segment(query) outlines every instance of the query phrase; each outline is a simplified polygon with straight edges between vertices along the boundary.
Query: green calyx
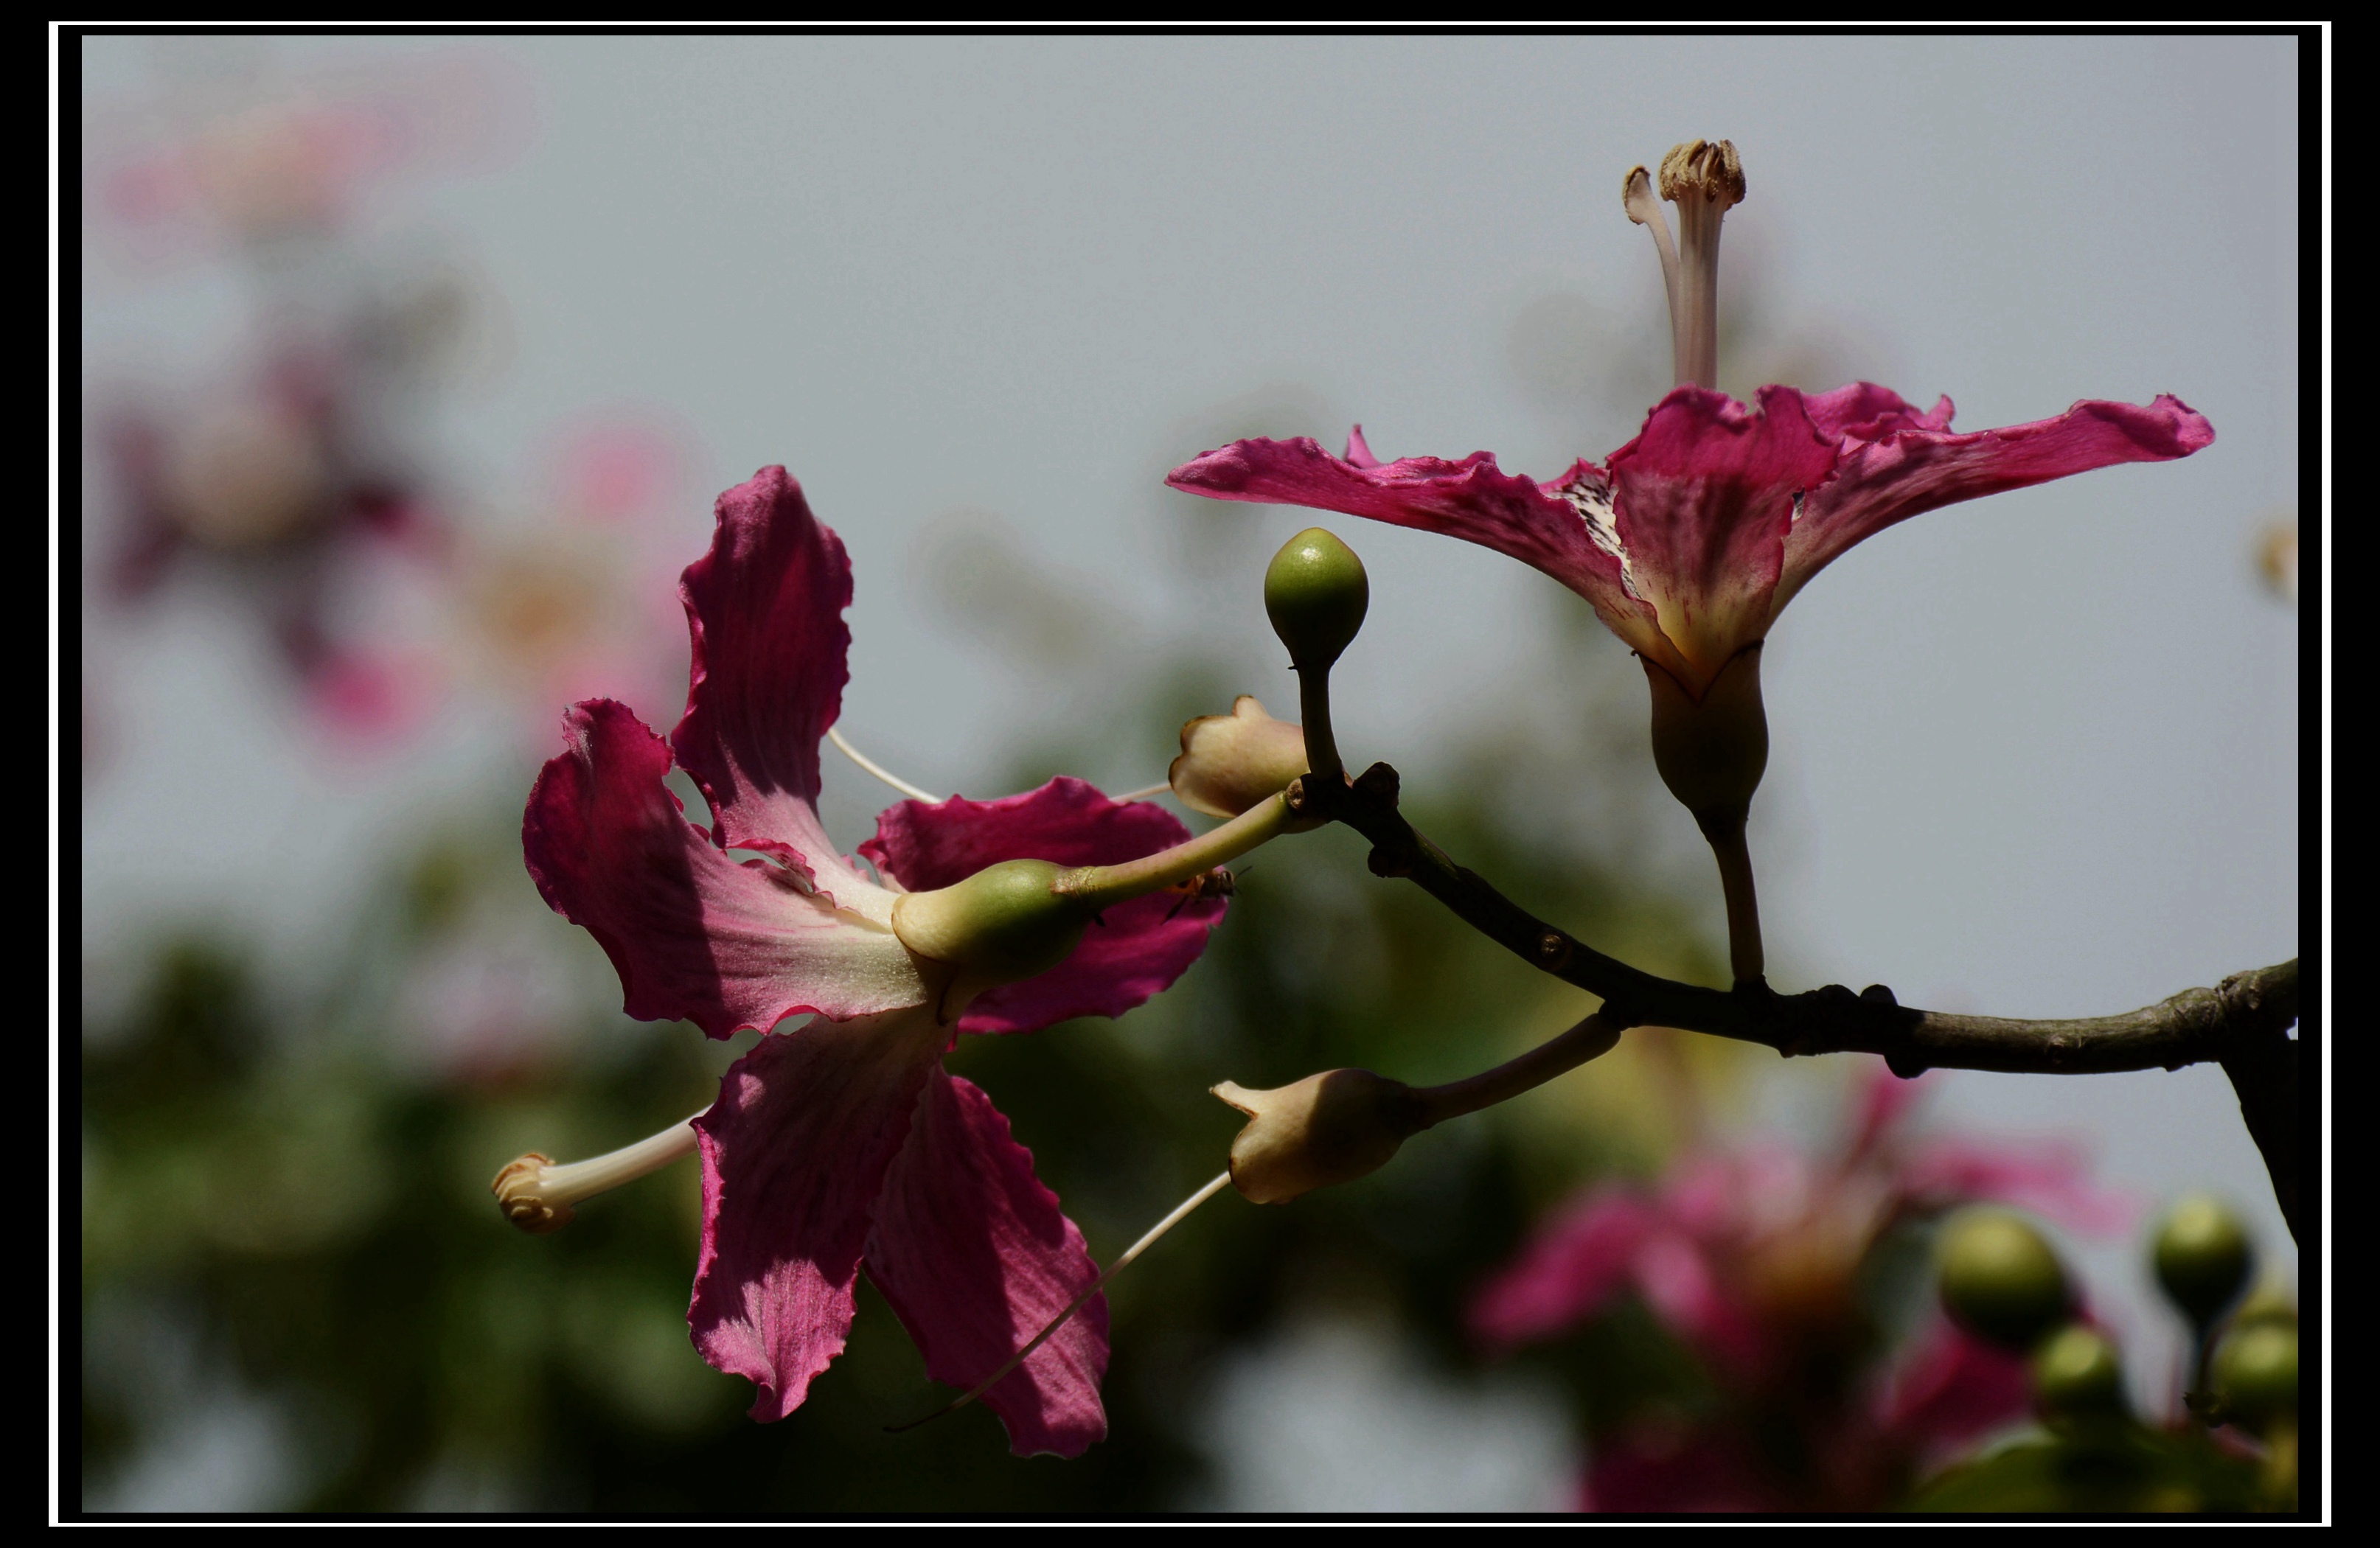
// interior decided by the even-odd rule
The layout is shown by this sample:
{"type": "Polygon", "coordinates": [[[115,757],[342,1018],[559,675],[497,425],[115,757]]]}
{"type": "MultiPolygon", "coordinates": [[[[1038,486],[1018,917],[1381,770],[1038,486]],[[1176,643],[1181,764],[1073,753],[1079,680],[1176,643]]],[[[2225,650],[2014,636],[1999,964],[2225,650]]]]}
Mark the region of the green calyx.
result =
{"type": "Polygon", "coordinates": [[[2200,1194],[2180,1199],[2164,1217],[2155,1237],[2154,1264],[2158,1282],[2171,1300],[2200,1328],[2210,1326],[2244,1289],[2253,1267],[2253,1254],[2243,1226],[2236,1215],[2219,1201],[2200,1194]]]}
{"type": "Polygon", "coordinates": [[[1334,533],[1314,526],[1295,535],[1278,551],[1266,573],[1264,595],[1269,618],[1300,671],[1326,671],[1358,634],[1368,607],[1368,580],[1360,559],[1334,533]]]}
{"type": "Polygon", "coordinates": [[[2017,1216],[2001,1211],[1971,1211],[1947,1227],[1939,1252],[1939,1286],[1943,1306],[1955,1322],[1987,1342],[2019,1352],[2030,1350],[2066,1318],[2070,1302],[2065,1272],[2057,1256],[2036,1229],[2017,1216]]]}
{"type": "Polygon", "coordinates": [[[2077,1324],[2059,1329],[2040,1345],[2031,1363],[2037,1403],[2046,1416],[2076,1419],[2119,1416],[2127,1409],[2120,1359],[2113,1343],[2095,1329],[2077,1324]]]}
{"type": "Polygon", "coordinates": [[[1092,912],[1054,888],[1064,868],[1045,861],[1022,859],[997,863],[952,886],[898,898],[892,915],[894,933],[914,954],[948,970],[938,1014],[948,1022],[984,989],[1033,976],[1061,963],[1078,943],[1092,912]]]}

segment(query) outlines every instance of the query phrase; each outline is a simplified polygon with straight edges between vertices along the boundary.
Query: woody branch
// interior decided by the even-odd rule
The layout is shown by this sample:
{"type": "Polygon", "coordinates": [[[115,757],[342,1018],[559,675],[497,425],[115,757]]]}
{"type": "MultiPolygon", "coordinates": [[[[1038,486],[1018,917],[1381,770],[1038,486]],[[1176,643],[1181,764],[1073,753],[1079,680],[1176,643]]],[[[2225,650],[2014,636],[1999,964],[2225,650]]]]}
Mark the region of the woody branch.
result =
{"type": "Polygon", "coordinates": [[[2293,1235],[2298,1215],[2297,1129],[2298,1044],[2286,1034],[2301,1017],[2297,960],[2233,974],[2215,987],[2188,989],[2153,1006],[2105,1017],[2031,1020],[1950,1014],[1901,1006],[1882,985],[1856,993],[1839,984],[1788,996],[1758,985],[1723,991],[1660,978],[1604,954],[1522,908],[1415,830],[1398,810],[1399,779],[1393,768],[1378,762],[1350,783],[1292,785],[1288,803],[1302,816],[1343,822],[1373,842],[1368,866],[1378,876],[1409,877],[1469,925],[1546,973],[1602,998],[1608,1024],[1663,1025],[1759,1044],[1788,1057],[1845,1052],[1878,1054],[1904,1079],[1936,1067],[2046,1074],[2089,1074],[2220,1063],[2230,1077],[2293,1235]]]}

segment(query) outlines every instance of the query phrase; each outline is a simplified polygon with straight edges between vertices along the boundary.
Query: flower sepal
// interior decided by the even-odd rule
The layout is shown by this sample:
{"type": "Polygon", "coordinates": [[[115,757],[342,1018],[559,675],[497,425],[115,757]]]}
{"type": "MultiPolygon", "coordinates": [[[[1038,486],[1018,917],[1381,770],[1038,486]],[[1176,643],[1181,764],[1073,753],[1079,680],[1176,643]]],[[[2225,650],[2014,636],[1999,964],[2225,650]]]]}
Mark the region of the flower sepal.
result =
{"type": "Polygon", "coordinates": [[[941,969],[936,1018],[945,1025],[956,1019],[975,997],[988,989],[1035,976],[1064,961],[1084,935],[1094,911],[1054,887],[1066,869],[1043,860],[1015,859],[993,864],[946,888],[898,897],[892,908],[892,931],[914,955],[941,969]]]}
{"type": "Polygon", "coordinates": [[[1169,783],[1175,796],[1193,810],[1222,818],[1235,817],[1279,792],[1309,770],[1304,734],[1299,725],[1276,720],[1252,695],[1236,697],[1230,714],[1196,717],[1181,728],[1182,753],[1169,768],[1169,783]]]}
{"type": "Polygon", "coordinates": [[[1320,1072],[1283,1087],[1258,1092],[1227,1081],[1211,1088],[1213,1094],[1252,1119],[1232,1143],[1229,1170],[1232,1185],[1245,1196],[1259,1203],[1286,1203],[1314,1190],[1366,1177],[1391,1159],[1405,1139],[1427,1125],[1420,1102],[1407,1084],[1361,1069],[1344,1068],[1320,1072]]]}
{"type": "Polygon", "coordinates": [[[1651,693],[1651,737],[1656,767],[1665,785],[1707,831],[1716,823],[1741,823],[1765,771],[1769,740],[1759,678],[1760,642],[1742,648],[1723,665],[1698,700],[1671,671],[1648,658],[1641,658],[1651,693]]]}

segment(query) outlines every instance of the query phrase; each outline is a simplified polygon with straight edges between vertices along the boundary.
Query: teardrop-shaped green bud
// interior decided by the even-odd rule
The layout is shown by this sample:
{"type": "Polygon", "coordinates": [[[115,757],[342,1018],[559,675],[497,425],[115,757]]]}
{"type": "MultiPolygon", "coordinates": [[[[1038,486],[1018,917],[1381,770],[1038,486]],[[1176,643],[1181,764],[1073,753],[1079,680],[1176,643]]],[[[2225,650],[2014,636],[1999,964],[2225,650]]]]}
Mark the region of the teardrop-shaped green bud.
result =
{"type": "Polygon", "coordinates": [[[1364,622],[1368,605],[1368,579],[1359,557],[1332,532],[1313,526],[1293,537],[1275,555],[1266,574],[1264,594],[1269,617],[1300,671],[1326,671],[1354,638],[1364,622]]]}
{"type": "Polygon", "coordinates": [[[2253,1267],[2253,1253],[2240,1218],[2220,1201],[2202,1194],[2182,1198],[2167,1214],[2155,1235],[2154,1264],[2158,1282],[2168,1295],[2199,1328],[2210,1326],[2244,1289],[2253,1267]]]}
{"type": "Polygon", "coordinates": [[[2210,1372],[2212,1385],[2222,1399],[2227,1416],[2258,1433],[2294,1418],[2298,1397],[2298,1332],[2295,1326],[2275,1321],[2259,1321],[2239,1328],[2227,1336],[2214,1355],[2210,1372]]]}
{"type": "Polygon", "coordinates": [[[2127,1409],[2120,1358],[2113,1343],[2097,1330],[2075,1323],[2058,1331],[2042,1343],[2032,1360],[2032,1372],[2037,1401],[2045,1415],[2061,1418],[2091,1418],[2120,1415],[2127,1409]]]}
{"type": "Polygon", "coordinates": [[[2067,1277],[2058,1257],[2035,1228],[2017,1215],[1996,1210],[1975,1210],[1965,1213],[1946,1227],[1939,1252],[1939,1285],[1943,1305],[1954,1321],[1985,1341],[2017,1351],[2028,1351],[2066,1318],[2070,1305],[2067,1277]]]}

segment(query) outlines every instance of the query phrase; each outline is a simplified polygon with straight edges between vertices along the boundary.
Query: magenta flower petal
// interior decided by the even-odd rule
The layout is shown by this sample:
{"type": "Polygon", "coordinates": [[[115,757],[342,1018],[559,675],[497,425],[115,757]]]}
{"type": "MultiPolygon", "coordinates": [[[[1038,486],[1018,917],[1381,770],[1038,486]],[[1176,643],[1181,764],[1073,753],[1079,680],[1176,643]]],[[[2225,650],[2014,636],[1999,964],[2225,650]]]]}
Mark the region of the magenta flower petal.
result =
{"type": "Polygon", "coordinates": [[[1761,388],[1756,409],[1704,388],[1679,387],[1653,409],[1641,434],[1600,469],[1583,459],[1553,484],[1502,473],[1487,452],[1452,463],[1424,456],[1381,465],[1356,430],[1343,458],[1330,458],[1313,440],[1245,440],[1204,454],[1168,476],[1172,487],[1214,498],[1306,505],[1457,536],[1524,561],[1585,596],[1617,635],[1698,695],[1732,655],[1761,639],[1791,597],[1824,565],[1864,537],[1923,511],[2112,464],[2187,456],[2214,440],[2206,420],[2169,396],[2147,405],[2083,402],[2056,419],[1970,435],[1952,434],[1948,397],[1925,412],[1883,387],[1863,382],[1816,395],[1776,386],[1761,388]]]}
{"type": "Polygon", "coordinates": [[[1707,683],[1741,647],[1764,636],[1771,615],[1770,597],[1781,572],[1797,495],[1818,483],[1835,466],[1835,448],[1804,412],[1802,394],[1791,388],[1763,387],[1755,411],[1722,393],[1687,385],[1674,390],[1655,407],[1637,438],[1609,458],[1617,531],[1633,589],[1654,605],[1662,635],[1687,659],[1690,686],[1707,683]]]}
{"type": "Polygon", "coordinates": [[[839,715],[850,635],[842,615],[853,596],[849,559],[839,538],[812,516],[798,484],[782,466],[769,466],[718,498],[712,548],[684,573],[681,587],[693,641],[687,708],[670,739],[679,762],[694,776],[712,807],[714,842],[776,855],[831,892],[840,884],[866,885],[845,865],[815,814],[820,782],[819,744],[839,715]]]}
{"type": "Polygon", "coordinates": [[[1998,1203],[2025,1208],[2077,1230],[2109,1235],[2129,1228],[2140,1213],[2135,1200],[2088,1183],[2089,1160],[2079,1147],[2065,1143],[2035,1143],[2023,1150],[1946,1139],[1912,1146],[1896,1169],[1895,1183],[1902,1197],[1916,1208],[1937,1209],[1971,1202],[1998,1203]]]}
{"type": "Polygon", "coordinates": [[[1633,1266],[1635,1283],[1647,1306],[1708,1363],[1720,1366],[1739,1381],[1755,1379],[1770,1368],[1776,1338],[1756,1315],[1721,1285],[1714,1271],[1713,1253],[1680,1231],[1655,1230],[1639,1249],[1633,1266]]]}
{"type": "Polygon", "coordinates": [[[1948,396],[1939,398],[1932,410],[1923,413],[1894,392],[1863,381],[1826,393],[1802,395],[1802,409],[1821,436],[1831,443],[1875,441],[1900,429],[1947,430],[1954,409],[1948,396]]]}
{"type": "Polygon", "coordinates": [[[627,1014],[646,1020],[686,1018],[722,1039],[743,1026],[767,1030],[786,1015],[811,1010],[839,1019],[920,1004],[926,997],[913,960],[890,930],[835,906],[771,861],[732,861],[683,816],[679,802],[662,782],[671,762],[667,746],[625,707],[607,699],[576,705],[564,718],[569,749],[548,762],[529,794],[522,838],[528,867],[547,903],[593,934],[621,975],[627,1014]]]}
{"type": "Polygon", "coordinates": [[[1660,1222],[1643,1200],[1626,1191],[1599,1189],[1544,1230],[1515,1264],[1493,1279],[1474,1300],[1468,1317],[1475,1335],[1490,1347],[1509,1348],[1559,1333],[1597,1313],[1630,1283],[1637,1252],[1660,1222]]]}
{"type": "Polygon", "coordinates": [[[695,1347],[712,1366],[758,1383],[750,1417],[772,1422],[801,1405],[810,1381],[842,1350],[853,1312],[855,1277],[885,1174],[908,1134],[920,1089],[936,1065],[946,1036],[928,1009],[843,1022],[817,1022],[790,1034],[768,1036],[726,1072],[718,1102],[696,1122],[703,1164],[704,1224],[689,1319],[695,1347]]]}
{"type": "Polygon", "coordinates": [[[1766,1477],[1758,1458],[1744,1438],[1730,1428],[1707,1424],[1686,1431],[1666,1424],[1644,1424],[1598,1445],[1578,1506],[1581,1511],[1636,1514],[1736,1513],[1784,1510],[1793,1503],[1766,1477]]]}
{"type": "MultiPolygon", "coordinates": [[[[1185,841],[1190,833],[1178,819],[1152,803],[1115,803],[1086,781],[1062,776],[1030,792],[989,802],[954,798],[937,804],[905,801],[880,814],[877,834],[858,847],[885,875],[911,892],[948,886],[1000,861],[1030,857],[1065,865],[1110,865],[1136,859],[1185,841]]],[[[1025,1033],[1080,1015],[1118,1016],[1169,986],[1197,957],[1226,906],[1220,899],[1184,902],[1179,895],[1160,892],[1107,909],[1063,963],[1035,977],[988,991],[974,1000],[957,1024],[963,1033],[1025,1033]]]]}
{"type": "MultiPolygon", "coordinates": [[[[970,1390],[1021,1348],[1095,1280],[1099,1272],[1077,1229],[1034,1172],[1031,1153],[1012,1138],[1008,1122],[978,1086],[936,1070],[920,1094],[907,1141],[887,1172],[864,1253],[867,1272],[914,1336],[933,1379],[970,1390]]],[[[1096,1298],[981,1399],[1004,1421],[1014,1454],[1075,1457],[1106,1435],[1107,1422],[1099,1390],[1109,1355],[1104,1295],[1096,1298]]]]}
{"type": "Polygon", "coordinates": [[[1171,472],[1166,482],[1175,489],[1220,499],[1314,507],[1457,537],[1527,562],[1586,598],[1608,626],[1636,649],[1666,661],[1674,656],[1656,625],[1653,609],[1629,591],[1612,545],[1609,485],[1602,472],[1582,460],[1562,479],[1546,486],[1500,470],[1492,454],[1481,451],[1460,462],[1416,456],[1384,465],[1372,456],[1358,430],[1350,436],[1348,459],[1332,458],[1311,438],[1245,440],[1204,454],[1171,472]]]}
{"type": "Polygon", "coordinates": [[[1906,1080],[1893,1074],[1880,1058],[1861,1076],[1854,1094],[1852,1139],[1845,1155],[1846,1165],[1855,1164],[1875,1155],[1893,1139],[1927,1089],[1940,1077],[1925,1075],[1906,1080]]]}
{"type": "MultiPolygon", "coordinates": [[[[2117,464],[2177,459],[2211,445],[2215,435],[2206,419],[2169,394],[2145,405],[2083,400],[2055,418],[1968,434],[1949,432],[1950,405],[1946,398],[1929,417],[1887,410],[1857,424],[1857,416],[1828,407],[1845,428],[1841,457],[1832,479],[1810,492],[1786,542],[1783,573],[1769,611],[1771,619],[1809,579],[1841,552],[1885,527],[1925,511],[2117,464]]],[[[1853,388],[1825,397],[1840,400],[1853,388]]]]}

